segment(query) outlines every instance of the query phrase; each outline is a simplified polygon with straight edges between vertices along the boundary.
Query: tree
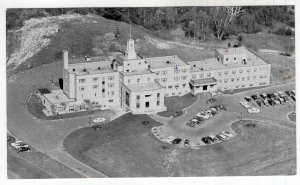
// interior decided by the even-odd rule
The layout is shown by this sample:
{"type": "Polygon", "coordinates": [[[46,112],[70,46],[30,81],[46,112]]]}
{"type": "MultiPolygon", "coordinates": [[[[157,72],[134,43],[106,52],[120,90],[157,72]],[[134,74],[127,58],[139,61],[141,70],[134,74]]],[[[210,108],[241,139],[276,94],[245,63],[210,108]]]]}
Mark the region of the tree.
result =
{"type": "Polygon", "coordinates": [[[213,7],[213,12],[212,12],[214,24],[215,34],[216,35],[218,39],[222,39],[224,35],[228,28],[235,19],[239,16],[244,13],[244,9],[241,8],[243,7],[215,7],[214,9],[213,7]]]}

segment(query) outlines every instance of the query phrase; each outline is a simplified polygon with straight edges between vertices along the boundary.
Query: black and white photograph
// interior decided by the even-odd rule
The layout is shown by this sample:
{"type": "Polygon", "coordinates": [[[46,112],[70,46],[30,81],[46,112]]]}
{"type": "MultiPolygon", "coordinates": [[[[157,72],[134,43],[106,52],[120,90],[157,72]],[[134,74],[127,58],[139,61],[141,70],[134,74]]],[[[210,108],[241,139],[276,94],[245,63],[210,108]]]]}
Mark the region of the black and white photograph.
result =
{"type": "Polygon", "coordinates": [[[213,6],[164,6],[90,7],[87,3],[85,7],[65,7],[5,8],[6,34],[6,97],[1,97],[6,99],[6,137],[7,179],[55,179],[86,178],[189,177],[207,177],[260,176],[295,176],[297,172],[296,129],[296,120],[295,9],[294,5],[228,5],[217,4],[213,6]]]}

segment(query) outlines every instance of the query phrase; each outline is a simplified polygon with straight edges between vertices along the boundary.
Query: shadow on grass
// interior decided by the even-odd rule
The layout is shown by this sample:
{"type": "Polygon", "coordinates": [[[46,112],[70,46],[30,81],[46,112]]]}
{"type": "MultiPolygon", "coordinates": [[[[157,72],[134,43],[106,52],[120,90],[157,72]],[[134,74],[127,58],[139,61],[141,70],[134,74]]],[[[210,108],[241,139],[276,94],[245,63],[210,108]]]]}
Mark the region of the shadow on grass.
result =
{"type": "Polygon", "coordinates": [[[178,96],[170,97],[166,97],[165,100],[165,104],[167,107],[167,111],[158,113],[158,115],[165,117],[169,117],[173,115],[177,112],[178,112],[194,103],[195,102],[197,101],[197,96],[192,96],[192,94],[190,93],[180,97],[178,96]]]}

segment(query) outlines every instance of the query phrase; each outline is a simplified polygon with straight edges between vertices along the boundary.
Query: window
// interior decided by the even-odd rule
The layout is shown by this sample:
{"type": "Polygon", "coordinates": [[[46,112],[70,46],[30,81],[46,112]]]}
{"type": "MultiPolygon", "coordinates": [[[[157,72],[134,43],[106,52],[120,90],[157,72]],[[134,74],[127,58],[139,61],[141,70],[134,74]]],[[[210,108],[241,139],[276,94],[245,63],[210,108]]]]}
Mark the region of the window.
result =
{"type": "Polygon", "coordinates": [[[94,94],[96,98],[97,94],[97,93],[94,94]]]}
{"type": "Polygon", "coordinates": [[[258,71],[257,70],[257,68],[254,68],[254,72],[258,71]]]}
{"type": "Polygon", "coordinates": [[[179,77],[177,76],[173,78],[175,79],[173,80],[178,81],[179,79],[179,77]]]}
{"type": "Polygon", "coordinates": [[[113,96],[114,95],[114,91],[111,91],[111,95],[113,96]]]}
{"type": "Polygon", "coordinates": [[[182,69],[182,71],[184,74],[187,70],[186,69],[182,69]]]}
{"type": "Polygon", "coordinates": [[[242,68],[240,71],[239,69],[239,73],[243,73],[243,72],[242,68]]]}
{"type": "Polygon", "coordinates": [[[187,87],[186,86],[185,82],[184,84],[182,84],[183,87],[187,87]]]}
{"type": "Polygon", "coordinates": [[[250,76],[249,77],[248,75],[247,80],[250,80],[250,76]]]}
{"type": "Polygon", "coordinates": [[[102,81],[103,86],[105,83],[105,81],[102,81]]]}
{"type": "Polygon", "coordinates": [[[236,74],[236,70],[234,70],[233,69],[232,74],[236,74]]]}
{"type": "Polygon", "coordinates": [[[165,75],[167,74],[167,71],[162,71],[162,74],[165,75]]]}
{"type": "Polygon", "coordinates": [[[109,102],[113,102],[113,99],[110,99],[109,102]]]}
{"type": "Polygon", "coordinates": [[[85,79],[79,79],[79,83],[85,83],[85,79]]]}
{"type": "Polygon", "coordinates": [[[247,72],[251,72],[251,69],[247,69],[247,72]]]}
{"type": "Polygon", "coordinates": [[[192,78],[195,79],[196,77],[196,75],[192,75],[192,78]]]}
{"type": "Polygon", "coordinates": [[[228,61],[228,58],[226,58],[226,61],[228,61]]]}
{"type": "Polygon", "coordinates": [[[160,101],[157,101],[157,106],[161,105],[160,104],[160,101]]]}
{"type": "Polygon", "coordinates": [[[224,74],[227,75],[228,73],[228,71],[225,71],[224,74]]]}
{"type": "Polygon", "coordinates": [[[114,85],[114,83],[109,83],[108,85],[109,87],[113,87],[114,85]]]}
{"type": "Polygon", "coordinates": [[[100,86],[97,85],[94,85],[93,84],[92,89],[96,89],[100,86]]]}
{"type": "Polygon", "coordinates": [[[138,79],[137,77],[137,83],[141,82],[140,81],[139,77],[138,79]]]}
{"type": "Polygon", "coordinates": [[[168,89],[172,89],[173,86],[169,85],[171,86],[168,86],[168,89]]]}
{"type": "Polygon", "coordinates": [[[97,82],[98,80],[98,78],[96,76],[94,79],[93,77],[93,82],[97,82]]]}
{"type": "Polygon", "coordinates": [[[227,83],[228,81],[228,79],[224,79],[224,82],[227,83]]]}
{"type": "Polygon", "coordinates": [[[114,76],[108,76],[108,80],[113,80],[114,78],[114,76]]]}
{"type": "Polygon", "coordinates": [[[157,93],[157,98],[161,97],[160,96],[160,93],[157,93]]]}
{"type": "Polygon", "coordinates": [[[82,91],[86,89],[84,88],[86,87],[82,86],[78,88],[81,90],[79,91],[82,91]]]}
{"type": "Polygon", "coordinates": [[[139,109],[140,107],[140,103],[136,103],[136,108],[139,109]]]}
{"type": "Polygon", "coordinates": [[[103,94],[105,91],[104,87],[102,90],[103,94]]]}
{"type": "Polygon", "coordinates": [[[257,79],[256,78],[256,76],[253,76],[253,80],[257,79]]]}
{"type": "Polygon", "coordinates": [[[138,101],[140,99],[140,95],[138,95],[136,97],[138,101]]]}
{"type": "Polygon", "coordinates": [[[162,78],[162,82],[166,82],[167,80],[167,78],[162,78]]]}
{"type": "Polygon", "coordinates": [[[222,74],[222,72],[218,72],[218,75],[221,76],[222,74]]]}
{"type": "Polygon", "coordinates": [[[234,57],[234,60],[236,60],[236,57],[234,57]]]}
{"type": "Polygon", "coordinates": [[[130,83],[130,79],[128,79],[128,85],[130,83]]]}
{"type": "Polygon", "coordinates": [[[200,74],[199,77],[202,78],[204,77],[204,74],[200,74]]]}
{"type": "Polygon", "coordinates": [[[242,81],[246,80],[245,79],[245,77],[242,77],[242,81]]]}
{"type": "Polygon", "coordinates": [[[181,78],[182,80],[186,80],[187,78],[187,76],[182,76],[181,78]]]}
{"type": "Polygon", "coordinates": [[[148,108],[149,108],[150,104],[149,102],[145,102],[145,107],[148,108]]]}
{"type": "Polygon", "coordinates": [[[231,82],[234,82],[234,78],[233,79],[232,77],[231,82]]]}
{"type": "Polygon", "coordinates": [[[207,73],[207,77],[210,77],[211,75],[211,73],[207,73]]]}
{"type": "Polygon", "coordinates": [[[203,91],[206,91],[208,87],[209,86],[205,85],[203,87],[203,91]]]}
{"type": "Polygon", "coordinates": [[[179,84],[177,84],[176,83],[175,88],[178,88],[179,86],[179,84]]]}

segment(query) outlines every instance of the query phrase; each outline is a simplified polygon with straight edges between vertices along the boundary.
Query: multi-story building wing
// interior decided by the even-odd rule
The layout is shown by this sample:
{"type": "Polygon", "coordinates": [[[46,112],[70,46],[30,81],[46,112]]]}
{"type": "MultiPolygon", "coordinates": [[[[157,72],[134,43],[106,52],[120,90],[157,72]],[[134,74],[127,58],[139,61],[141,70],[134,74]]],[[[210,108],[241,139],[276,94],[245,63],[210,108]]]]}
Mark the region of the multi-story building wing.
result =
{"type": "Polygon", "coordinates": [[[44,89],[41,92],[42,100],[48,112],[64,113],[90,109],[119,109],[132,112],[134,114],[151,114],[167,110],[164,104],[164,97],[173,96],[180,96],[190,92],[194,95],[200,93],[221,91],[270,85],[271,66],[255,55],[242,47],[238,48],[229,48],[216,50],[214,58],[198,61],[184,62],[177,55],[160,57],[144,58],[136,53],[134,47],[134,40],[130,38],[127,42],[127,49],[123,54],[117,55],[113,61],[103,61],[98,57],[87,57],[79,59],[77,58],[69,60],[68,51],[63,51],[64,64],[63,75],[63,90],[57,90],[50,93],[44,89]],[[56,107],[54,112],[52,106],[56,107]]]}
{"type": "Polygon", "coordinates": [[[191,83],[192,92],[196,93],[201,92],[207,92],[219,90],[221,91],[261,86],[265,86],[270,84],[271,69],[271,64],[268,64],[258,57],[244,48],[242,47],[240,48],[234,48],[220,49],[216,51],[215,58],[208,59],[200,61],[196,61],[188,62],[191,67],[191,83]]]}

